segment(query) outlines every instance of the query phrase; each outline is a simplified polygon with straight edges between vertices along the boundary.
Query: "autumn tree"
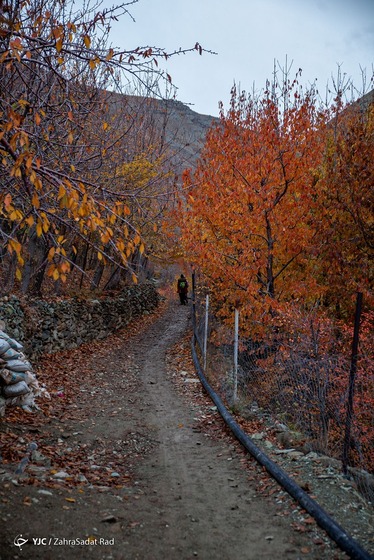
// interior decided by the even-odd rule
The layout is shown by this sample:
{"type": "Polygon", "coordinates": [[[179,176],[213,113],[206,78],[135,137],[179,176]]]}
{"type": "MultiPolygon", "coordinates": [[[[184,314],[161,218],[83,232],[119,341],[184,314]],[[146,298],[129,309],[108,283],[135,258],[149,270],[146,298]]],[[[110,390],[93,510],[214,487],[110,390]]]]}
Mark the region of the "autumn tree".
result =
{"type": "Polygon", "coordinates": [[[319,282],[326,284],[325,303],[334,309],[338,316],[345,318],[350,316],[354,300],[351,296],[357,291],[364,292],[365,305],[370,307],[373,302],[373,289],[374,225],[373,221],[374,203],[373,190],[374,168],[372,155],[374,148],[374,97],[372,91],[357,101],[343,107],[338,101],[333,110],[333,115],[329,123],[325,156],[319,183],[319,202],[321,225],[318,231],[319,261],[320,271],[319,282]]]}
{"type": "Polygon", "coordinates": [[[184,186],[188,191],[187,199],[182,198],[179,212],[181,217],[181,240],[188,259],[202,270],[218,301],[221,312],[226,313],[234,307],[241,307],[243,316],[250,316],[258,321],[264,312],[275,311],[277,307],[293,298],[314,298],[320,295],[313,274],[315,254],[315,237],[318,226],[317,199],[315,170],[322,161],[325,114],[319,107],[314,89],[304,92],[296,81],[268,87],[261,99],[233,90],[230,108],[226,115],[221,111],[220,124],[210,132],[195,173],[186,173],[184,186]]]}
{"type": "MultiPolygon", "coordinates": [[[[146,87],[160,79],[170,80],[156,62],[174,55],[158,48],[148,47],[125,50],[114,49],[107,44],[111,21],[126,13],[133,2],[97,11],[97,7],[86,4],[79,10],[74,3],[46,0],[4,0],[0,17],[0,80],[1,86],[0,109],[0,260],[10,290],[15,278],[23,282],[24,291],[39,289],[45,273],[55,280],[65,281],[71,269],[79,267],[78,251],[87,244],[100,262],[133,272],[131,258],[135,251],[142,252],[144,245],[138,225],[133,219],[132,204],[135,198],[131,183],[120,188],[119,174],[113,189],[111,170],[105,162],[116,160],[117,169],[126,164],[126,158],[117,160],[119,153],[124,152],[125,139],[136,119],[124,115],[122,108],[108,94],[108,90],[124,91],[135,79],[146,87]],[[144,77],[151,74],[154,78],[147,82],[144,77]]],[[[190,49],[202,52],[200,44],[190,49]]]]}

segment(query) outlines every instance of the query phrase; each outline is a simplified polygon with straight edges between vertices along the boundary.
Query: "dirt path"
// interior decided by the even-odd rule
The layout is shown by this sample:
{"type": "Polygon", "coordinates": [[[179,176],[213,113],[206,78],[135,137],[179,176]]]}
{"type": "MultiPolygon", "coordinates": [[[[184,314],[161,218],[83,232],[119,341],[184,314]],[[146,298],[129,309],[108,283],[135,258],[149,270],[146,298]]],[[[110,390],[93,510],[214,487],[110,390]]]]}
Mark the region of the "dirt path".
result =
{"type": "MultiPolygon", "coordinates": [[[[21,558],[38,559],[161,560],[189,560],[197,557],[203,560],[250,560],[314,558],[342,558],[341,554],[311,543],[310,535],[295,532],[291,527],[289,518],[282,516],[271,501],[258,494],[243,465],[243,457],[231,439],[214,440],[199,426],[198,417],[202,412],[199,402],[188,402],[176,389],[166,368],[166,353],[185,333],[189,320],[189,310],[174,303],[147,330],[128,341],[115,347],[107,342],[100,357],[80,353],[81,364],[90,365],[100,383],[100,389],[93,389],[91,379],[82,380],[81,393],[76,399],[82,408],[72,416],[51,422],[45,429],[44,437],[61,447],[61,458],[79,452],[86,453],[89,464],[84,475],[82,470],[74,487],[65,482],[62,473],[31,465],[20,480],[6,472],[0,487],[1,502],[0,558],[4,560],[21,558]],[[110,486],[100,483],[100,473],[105,470],[118,484],[110,486]],[[21,547],[15,538],[20,535],[28,541],[21,547]]],[[[216,414],[208,400],[204,409],[216,414]]]]}

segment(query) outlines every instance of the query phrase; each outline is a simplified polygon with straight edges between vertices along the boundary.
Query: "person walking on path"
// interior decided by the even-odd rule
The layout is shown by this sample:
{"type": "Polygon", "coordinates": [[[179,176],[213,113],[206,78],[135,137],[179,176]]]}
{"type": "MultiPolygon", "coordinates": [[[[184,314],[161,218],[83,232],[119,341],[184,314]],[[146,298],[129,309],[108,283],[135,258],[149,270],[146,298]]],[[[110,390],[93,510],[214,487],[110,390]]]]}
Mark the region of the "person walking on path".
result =
{"type": "Polygon", "coordinates": [[[181,274],[178,280],[177,289],[180,299],[180,304],[183,305],[187,305],[188,284],[187,280],[183,274],[181,274]]]}

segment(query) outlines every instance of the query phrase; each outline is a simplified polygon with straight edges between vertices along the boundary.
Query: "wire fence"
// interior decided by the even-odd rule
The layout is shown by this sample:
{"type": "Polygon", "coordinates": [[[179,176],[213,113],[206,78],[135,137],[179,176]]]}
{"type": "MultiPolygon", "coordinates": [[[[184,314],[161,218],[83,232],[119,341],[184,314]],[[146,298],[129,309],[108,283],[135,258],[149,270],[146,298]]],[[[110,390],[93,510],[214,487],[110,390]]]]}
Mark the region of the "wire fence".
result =
{"type": "MultiPolygon", "coordinates": [[[[342,471],[347,475],[354,478],[365,497],[374,503],[374,409],[373,405],[374,389],[374,362],[370,344],[359,343],[354,357],[352,351],[352,329],[343,336],[351,338],[349,345],[336,335],[333,324],[320,325],[312,313],[285,321],[282,328],[267,332],[266,338],[260,340],[241,335],[241,325],[239,312],[234,310],[231,321],[223,323],[211,308],[207,291],[195,287],[193,302],[195,332],[205,373],[210,382],[230,407],[244,418],[271,418],[273,423],[283,428],[284,445],[329,456],[340,461],[342,471]]],[[[360,321],[357,316],[357,334],[360,321]]]]}

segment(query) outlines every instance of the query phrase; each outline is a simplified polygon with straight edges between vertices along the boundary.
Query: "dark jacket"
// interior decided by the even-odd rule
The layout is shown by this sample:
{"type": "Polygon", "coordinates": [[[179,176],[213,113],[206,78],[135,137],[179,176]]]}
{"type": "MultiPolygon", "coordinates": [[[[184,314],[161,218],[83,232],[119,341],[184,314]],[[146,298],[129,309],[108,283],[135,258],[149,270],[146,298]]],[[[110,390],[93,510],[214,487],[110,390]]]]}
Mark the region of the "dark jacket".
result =
{"type": "Polygon", "coordinates": [[[178,279],[178,283],[177,288],[178,293],[187,293],[188,291],[188,284],[187,279],[183,276],[182,276],[178,279]]]}

